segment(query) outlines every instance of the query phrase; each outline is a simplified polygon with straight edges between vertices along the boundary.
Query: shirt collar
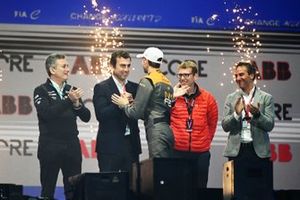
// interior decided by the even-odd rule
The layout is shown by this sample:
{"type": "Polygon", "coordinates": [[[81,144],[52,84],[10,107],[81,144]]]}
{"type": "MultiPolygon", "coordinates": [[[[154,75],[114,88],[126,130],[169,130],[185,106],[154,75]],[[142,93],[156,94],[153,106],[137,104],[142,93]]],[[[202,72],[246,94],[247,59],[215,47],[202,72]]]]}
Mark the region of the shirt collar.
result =
{"type": "Polygon", "coordinates": [[[127,84],[128,80],[127,79],[124,81],[124,85],[123,85],[116,79],[114,75],[112,75],[112,77],[115,83],[119,90],[120,91],[122,91],[123,87],[127,84]]]}
{"type": "Polygon", "coordinates": [[[52,85],[62,98],[64,87],[65,89],[66,82],[63,82],[63,84],[61,88],[59,86],[56,82],[50,79],[49,79],[52,85]]]}
{"type": "Polygon", "coordinates": [[[185,94],[184,97],[188,99],[195,98],[201,94],[201,92],[198,85],[195,83],[194,84],[194,91],[191,95],[185,94]]]}
{"type": "Polygon", "coordinates": [[[243,91],[241,91],[243,96],[252,96],[255,90],[255,86],[256,88],[255,84],[254,87],[251,89],[249,94],[248,94],[243,91]]]}

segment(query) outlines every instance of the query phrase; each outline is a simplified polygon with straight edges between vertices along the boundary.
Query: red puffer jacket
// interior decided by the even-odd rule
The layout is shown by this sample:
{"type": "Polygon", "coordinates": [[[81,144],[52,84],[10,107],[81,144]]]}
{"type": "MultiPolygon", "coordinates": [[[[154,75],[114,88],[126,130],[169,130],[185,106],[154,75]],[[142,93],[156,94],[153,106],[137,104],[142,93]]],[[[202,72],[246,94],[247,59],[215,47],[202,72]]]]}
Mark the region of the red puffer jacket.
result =
{"type": "Polygon", "coordinates": [[[185,98],[181,96],[177,98],[171,112],[171,127],[173,131],[175,139],[175,149],[180,151],[203,152],[208,151],[215,133],[218,119],[218,109],[216,101],[214,97],[207,91],[203,89],[200,89],[200,95],[196,96],[192,113],[193,124],[193,128],[192,132],[186,132],[186,121],[188,117],[188,113],[185,98]]]}

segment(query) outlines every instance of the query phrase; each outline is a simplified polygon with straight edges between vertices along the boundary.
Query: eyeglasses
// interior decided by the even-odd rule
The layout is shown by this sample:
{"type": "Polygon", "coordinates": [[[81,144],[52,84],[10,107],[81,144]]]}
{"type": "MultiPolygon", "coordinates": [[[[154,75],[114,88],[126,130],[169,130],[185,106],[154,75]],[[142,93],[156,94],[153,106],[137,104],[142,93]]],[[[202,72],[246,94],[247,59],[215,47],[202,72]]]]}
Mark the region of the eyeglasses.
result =
{"type": "Polygon", "coordinates": [[[182,73],[175,75],[178,77],[176,78],[180,78],[184,77],[185,78],[189,78],[190,75],[192,75],[192,73],[182,73]]]}

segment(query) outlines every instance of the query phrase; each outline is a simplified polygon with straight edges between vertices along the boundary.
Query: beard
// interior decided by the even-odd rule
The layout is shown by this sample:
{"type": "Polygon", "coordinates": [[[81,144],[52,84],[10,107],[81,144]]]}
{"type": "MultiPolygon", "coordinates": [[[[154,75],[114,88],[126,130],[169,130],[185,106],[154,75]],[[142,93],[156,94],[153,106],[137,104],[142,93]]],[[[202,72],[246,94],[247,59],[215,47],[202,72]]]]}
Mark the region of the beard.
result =
{"type": "Polygon", "coordinates": [[[128,75],[129,74],[120,74],[113,72],[112,75],[113,73],[114,77],[120,81],[125,81],[127,79],[128,75]]]}
{"type": "Polygon", "coordinates": [[[144,73],[146,73],[147,75],[148,71],[148,67],[143,66],[145,67],[143,67],[144,73]]]}

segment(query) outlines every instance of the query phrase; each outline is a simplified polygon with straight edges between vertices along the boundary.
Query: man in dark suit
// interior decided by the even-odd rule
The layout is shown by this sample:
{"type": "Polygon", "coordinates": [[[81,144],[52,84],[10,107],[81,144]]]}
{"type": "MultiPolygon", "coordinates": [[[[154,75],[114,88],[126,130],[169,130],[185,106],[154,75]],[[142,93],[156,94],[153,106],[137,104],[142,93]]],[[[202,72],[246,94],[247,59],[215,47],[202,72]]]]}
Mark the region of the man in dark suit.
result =
{"type": "Polygon", "coordinates": [[[71,177],[81,173],[82,161],[82,155],[78,133],[77,118],[79,117],[84,122],[89,122],[91,115],[89,110],[82,102],[83,90],[68,84],[67,80],[69,76],[70,69],[65,55],[55,53],[48,56],[45,63],[46,70],[49,77],[45,83],[40,85],[34,89],[34,104],[36,108],[38,118],[39,132],[38,151],[37,155],[39,160],[40,168],[40,179],[42,188],[41,193],[41,199],[46,199],[50,200],[54,199],[54,195],[59,171],[61,170],[63,177],[64,191],[66,200],[72,200],[72,187],[68,180],[71,177]]]}
{"type": "Polygon", "coordinates": [[[99,128],[97,136],[96,150],[97,154],[98,164],[100,172],[117,171],[128,171],[131,178],[132,164],[138,162],[141,151],[138,122],[137,120],[129,119],[119,107],[111,102],[111,98],[112,94],[116,93],[120,95],[125,96],[132,102],[136,94],[138,84],[127,80],[130,71],[131,63],[131,58],[128,52],[122,51],[116,51],[111,54],[110,64],[112,71],[112,76],[106,80],[95,85],[94,90],[93,101],[96,117],[99,122],[99,128]]]}

